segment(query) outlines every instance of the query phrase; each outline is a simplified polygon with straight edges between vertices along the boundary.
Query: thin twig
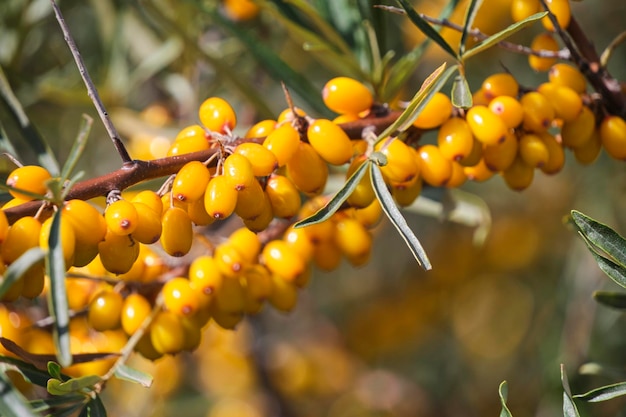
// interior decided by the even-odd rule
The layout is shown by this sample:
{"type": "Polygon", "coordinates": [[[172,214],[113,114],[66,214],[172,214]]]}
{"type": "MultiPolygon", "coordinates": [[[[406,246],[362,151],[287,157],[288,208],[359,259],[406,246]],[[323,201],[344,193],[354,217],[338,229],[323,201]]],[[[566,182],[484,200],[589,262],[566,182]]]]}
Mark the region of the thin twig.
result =
{"type": "Polygon", "coordinates": [[[131,164],[132,160],[109,116],[94,84],[83,61],[79,51],[60,10],[55,0],[50,0],[57,20],[63,33],[65,40],[69,47],[80,73],[86,87],[88,91],[88,95],[92,101],[114,145],[124,164],[131,164]]]}

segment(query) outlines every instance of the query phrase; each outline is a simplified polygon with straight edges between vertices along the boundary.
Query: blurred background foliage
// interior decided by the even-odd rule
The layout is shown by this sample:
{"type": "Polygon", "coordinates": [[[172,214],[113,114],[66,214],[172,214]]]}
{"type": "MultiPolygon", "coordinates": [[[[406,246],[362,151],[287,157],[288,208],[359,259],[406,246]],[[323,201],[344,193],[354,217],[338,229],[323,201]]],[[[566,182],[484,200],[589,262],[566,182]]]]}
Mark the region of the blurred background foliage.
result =
{"type": "MultiPolygon", "coordinates": [[[[106,388],[106,404],[111,416],[390,416],[482,416],[499,414],[498,383],[509,381],[509,407],[515,417],[559,415],[562,397],[558,363],[565,363],[575,394],[626,377],[624,316],[592,302],[592,291],[611,286],[574,232],[562,222],[573,207],[626,233],[625,165],[602,156],[593,166],[583,167],[570,160],[560,175],[539,177],[524,193],[511,192],[499,177],[484,183],[468,184],[452,198],[483,200],[490,212],[481,225],[491,227],[483,244],[475,244],[476,228],[447,220],[441,210],[434,216],[406,212],[431,259],[434,270],[423,273],[393,229],[385,221],[378,227],[372,261],[357,271],[346,264],[333,273],[316,272],[312,285],[302,295],[295,311],[287,316],[269,310],[231,332],[211,325],[196,353],[168,357],[151,364],[137,356],[132,364],[155,374],[155,386],[150,390],[115,380],[106,388]],[[604,365],[599,375],[580,375],[578,368],[589,361],[604,365]]],[[[198,104],[209,95],[223,96],[236,107],[242,132],[255,121],[277,115],[286,105],[279,81],[286,81],[296,104],[314,115],[330,116],[321,104],[320,89],[329,77],[348,74],[367,82],[388,101],[410,99],[426,75],[448,58],[437,46],[422,46],[423,36],[402,16],[371,7],[373,2],[362,0],[314,1],[258,1],[262,12],[250,21],[231,21],[220,1],[196,0],[64,0],[59,3],[106,106],[135,158],[162,157],[178,129],[196,121],[198,104]],[[409,53],[414,56],[406,61],[406,83],[395,87],[385,83],[385,72],[409,53]],[[318,21],[302,8],[317,9],[318,21]]],[[[31,119],[62,160],[78,130],[82,112],[97,118],[47,0],[3,0],[0,4],[0,64],[31,119]]],[[[625,27],[626,3],[586,1],[573,3],[573,14],[600,50],[625,27]]],[[[526,57],[494,48],[469,61],[466,71],[471,88],[476,89],[486,76],[507,67],[524,86],[536,86],[548,77],[528,69],[526,57]]],[[[92,177],[118,168],[120,162],[98,121],[80,167],[92,177]]],[[[488,34],[510,25],[509,0],[485,0],[475,24],[488,34]]],[[[417,10],[432,16],[450,13],[452,21],[462,22],[466,0],[451,9],[448,1],[414,1],[417,10]]],[[[623,399],[581,408],[581,415],[607,416],[626,415],[623,399]]],[[[615,53],[609,69],[617,79],[626,79],[626,54],[615,53]]],[[[515,35],[511,40],[526,45],[541,29],[536,25],[515,35]]],[[[441,33],[452,44],[459,42],[460,34],[445,28],[441,33]]],[[[31,156],[14,140],[26,160],[31,156]]],[[[8,123],[9,137],[17,135],[8,123]]]]}

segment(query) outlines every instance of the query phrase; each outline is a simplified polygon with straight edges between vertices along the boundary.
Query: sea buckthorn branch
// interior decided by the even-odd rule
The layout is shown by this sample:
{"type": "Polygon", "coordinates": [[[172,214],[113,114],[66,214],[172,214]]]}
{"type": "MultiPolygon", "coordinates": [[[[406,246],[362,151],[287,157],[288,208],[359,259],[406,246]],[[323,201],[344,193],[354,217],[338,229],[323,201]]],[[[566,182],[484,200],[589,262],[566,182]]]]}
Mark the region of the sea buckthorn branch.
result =
{"type": "Polygon", "coordinates": [[[132,160],[108,114],[86,67],[79,51],[62,14],[55,0],[50,0],[57,20],[74,59],[78,68],[85,85],[88,91],[88,95],[92,101],[114,145],[124,164],[132,163],[132,160]]]}

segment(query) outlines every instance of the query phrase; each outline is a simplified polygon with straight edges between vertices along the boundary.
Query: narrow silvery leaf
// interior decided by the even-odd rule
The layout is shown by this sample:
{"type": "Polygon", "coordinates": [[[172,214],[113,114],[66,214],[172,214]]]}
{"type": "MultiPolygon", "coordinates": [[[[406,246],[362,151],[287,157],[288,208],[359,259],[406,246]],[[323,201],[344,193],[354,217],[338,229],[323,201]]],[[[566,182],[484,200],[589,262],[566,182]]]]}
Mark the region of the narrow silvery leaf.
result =
{"type": "Polygon", "coordinates": [[[504,381],[500,384],[499,389],[499,394],[501,402],[502,408],[501,407],[500,417],[512,417],[512,415],[509,409],[508,408],[506,403],[508,395],[508,390],[507,383],[508,382],[504,381]]]}
{"type": "Polygon", "coordinates": [[[588,402],[598,402],[605,401],[622,396],[626,395],[626,382],[621,382],[614,384],[605,386],[597,388],[586,393],[572,396],[575,398],[581,399],[588,402]]]}
{"type": "Polygon", "coordinates": [[[626,310],[626,293],[610,292],[601,291],[597,291],[593,293],[593,298],[598,302],[606,306],[622,310],[626,310]]]}
{"type": "Polygon", "coordinates": [[[566,374],[565,369],[563,364],[561,364],[561,378],[563,389],[563,417],[580,417],[576,406],[574,402],[572,397],[568,379],[566,374]]]}
{"type": "Polygon", "coordinates": [[[462,56],[465,49],[465,45],[467,41],[468,33],[471,30],[473,23],[483,1],[481,0],[471,0],[471,1],[466,10],[466,14],[465,16],[463,30],[461,35],[461,39],[459,47],[459,55],[462,56]]]}
{"type": "Polygon", "coordinates": [[[0,415],[4,417],[37,417],[37,415],[28,404],[26,399],[13,385],[5,373],[0,373],[0,415]]]}
{"type": "Polygon", "coordinates": [[[137,383],[147,388],[151,386],[153,381],[153,377],[149,374],[126,365],[116,365],[115,374],[117,378],[126,380],[132,382],[137,383]]]}
{"type": "Polygon", "coordinates": [[[622,266],[626,268],[626,240],[614,230],[608,226],[595,220],[576,210],[571,210],[571,217],[575,225],[586,240],[590,243],[592,247],[596,248],[604,252],[611,257],[622,266]]]}

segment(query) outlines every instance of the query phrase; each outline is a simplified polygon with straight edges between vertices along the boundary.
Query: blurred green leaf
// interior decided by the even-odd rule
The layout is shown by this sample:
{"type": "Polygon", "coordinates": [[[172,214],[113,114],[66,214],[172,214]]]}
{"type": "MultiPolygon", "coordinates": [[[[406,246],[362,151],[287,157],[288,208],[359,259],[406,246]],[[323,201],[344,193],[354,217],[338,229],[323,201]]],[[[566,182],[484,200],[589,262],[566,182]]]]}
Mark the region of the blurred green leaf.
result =
{"type": "Polygon", "coordinates": [[[59,364],[64,367],[71,365],[72,361],[72,356],[70,350],[69,317],[69,311],[65,281],[65,264],[60,231],[61,213],[59,209],[53,213],[48,244],[49,247],[46,259],[46,272],[50,279],[50,290],[48,293],[48,302],[50,313],[54,321],[54,340],[59,364]]]}
{"type": "Polygon", "coordinates": [[[151,375],[126,365],[120,364],[121,365],[116,365],[115,374],[117,378],[140,384],[148,389],[152,385],[153,379],[151,375]]]}
{"type": "Polygon", "coordinates": [[[419,90],[408,104],[406,108],[395,121],[382,132],[377,138],[377,143],[396,132],[397,131],[403,131],[409,128],[434,94],[441,89],[449,77],[459,68],[456,64],[445,71],[446,63],[444,63],[434,71],[422,84],[419,90]]]}
{"type": "Polygon", "coordinates": [[[36,200],[43,200],[50,201],[49,197],[45,195],[34,193],[30,191],[10,186],[0,182],[0,189],[2,190],[11,191],[11,190],[28,196],[31,197],[36,200]]]}
{"type": "Polygon", "coordinates": [[[33,400],[29,402],[29,404],[35,412],[39,412],[40,413],[51,409],[52,408],[56,409],[64,405],[78,402],[82,402],[85,398],[85,396],[81,394],[69,394],[67,395],[59,396],[42,399],[33,400]]]}
{"type": "Polygon", "coordinates": [[[574,395],[573,398],[581,399],[588,402],[600,402],[605,401],[626,395],[626,382],[621,382],[614,384],[605,386],[594,389],[586,393],[582,394],[574,395]]]}
{"type": "Polygon", "coordinates": [[[432,267],[426,254],[418,239],[408,225],[404,217],[396,205],[388,189],[378,165],[372,163],[370,166],[370,172],[373,189],[380,203],[383,210],[392,223],[396,228],[407,245],[420,266],[426,270],[430,270],[432,267]]]}
{"type": "Polygon", "coordinates": [[[515,33],[539,20],[545,16],[548,12],[540,12],[528,17],[521,21],[515,23],[497,33],[482,41],[469,50],[464,53],[461,58],[464,60],[473,56],[493,46],[509,37],[515,33]]]}
{"type": "Polygon", "coordinates": [[[476,16],[482,4],[483,0],[471,0],[466,10],[464,21],[463,30],[461,34],[461,38],[459,48],[459,56],[462,56],[465,51],[468,33],[471,29],[476,16]]]}
{"type": "Polygon", "coordinates": [[[51,148],[32,124],[19,101],[12,90],[0,65],[0,97],[19,127],[24,138],[32,149],[37,155],[38,163],[45,168],[54,176],[58,176],[60,171],[58,163],[51,148]]]}
{"type": "Polygon", "coordinates": [[[95,375],[87,375],[82,377],[72,378],[66,381],[62,381],[52,377],[48,382],[47,389],[50,394],[55,395],[63,395],[71,393],[85,392],[85,390],[91,391],[94,385],[102,381],[102,377],[95,375]]]}
{"type": "Polygon", "coordinates": [[[367,160],[360,165],[345,183],[341,189],[335,194],[325,206],[312,215],[298,222],[293,226],[296,228],[305,227],[309,225],[317,224],[329,219],[342,205],[352,193],[365,174],[368,167],[371,163],[371,161],[367,160]]]}
{"type": "Polygon", "coordinates": [[[507,383],[508,382],[504,381],[500,384],[499,389],[499,395],[502,407],[500,414],[500,417],[512,417],[512,415],[509,409],[508,408],[506,403],[508,395],[508,390],[507,383]]]}
{"type": "Polygon", "coordinates": [[[453,105],[458,108],[467,109],[471,107],[473,103],[472,94],[470,88],[466,79],[463,75],[459,74],[455,78],[453,82],[451,94],[451,100],[453,105]]]}
{"type": "Polygon", "coordinates": [[[9,266],[4,273],[2,281],[0,284],[0,298],[9,290],[11,286],[25,274],[34,265],[43,261],[45,257],[45,253],[39,247],[35,247],[28,250],[12,263],[9,266]]]}
{"type": "Polygon", "coordinates": [[[25,397],[14,387],[5,373],[1,371],[0,376],[0,415],[4,417],[37,417],[37,416],[29,405],[25,397]]]}
{"type": "Polygon", "coordinates": [[[600,58],[600,63],[603,68],[607,66],[613,54],[615,49],[626,41],[626,31],[623,31],[615,37],[607,46],[602,52],[600,58]]]}
{"type": "Polygon", "coordinates": [[[107,415],[106,409],[103,404],[99,395],[97,395],[89,401],[85,406],[79,415],[79,417],[106,417],[107,415]]]}
{"type": "Polygon", "coordinates": [[[575,404],[573,400],[566,372],[563,364],[561,364],[561,380],[563,388],[563,413],[564,417],[580,417],[579,413],[575,404]]]}
{"type": "Polygon", "coordinates": [[[626,293],[598,291],[597,291],[593,293],[593,298],[598,302],[606,306],[612,307],[617,309],[626,310],[626,293]]]}
{"type": "Polygon", "coordinates": [[[396,0],[399,5],[406,11],[407,15],[413,24],[428,38],[440,46],[445,51],[458,60],[459,57],[455,51],[435,29],[415,11],[411,4],[408,0],[396,0]]]}
{"type": "Polygon", "coordinates": [[[595,220],[576,210],[571,210],[571,217],[575,225],[581,234],[594,250],[598,250],[602,251],[611,257],[623,267],[626,267],[626,240],[610,227],[595,220]]]}
{"type": "Polygon", "coordinates": [[[62,374],[61,371],[61,366],[57,363],[53,361],[49,361],[47,365],[47,369],[49,374],[51,377],[56,379],[63,380],[62,374]]]}
{"type": "Polygon", "coordinates": [[[90,131],[94,120],[89,116],[83,113],[82,118],[82,122],[78,133],[61,172],[60,180],[64,182],[69,178],[85,149],[90,131]]]}
{"type": "Polygon", "coordinates": [[[600,268],[606,275],[619,285],[626,288],[626,268],[601,255],[596,252],[595,248],[592,247],[588,240],[584,239],[590,251],[594,257],[600,268]]]}
{"type": "MultiPolygon", "coordinates": [[[[43,387],[45,387],[50,376],[46,370],[37,368],[32,364],[16,358],[0,355],[0,363],[5,363],[14,366],[27,380],[36,385],[43,387]]],[[[2,344],[6,349],[5,342],[10,339],[0,338],[2,340],[2,344]]]]}

